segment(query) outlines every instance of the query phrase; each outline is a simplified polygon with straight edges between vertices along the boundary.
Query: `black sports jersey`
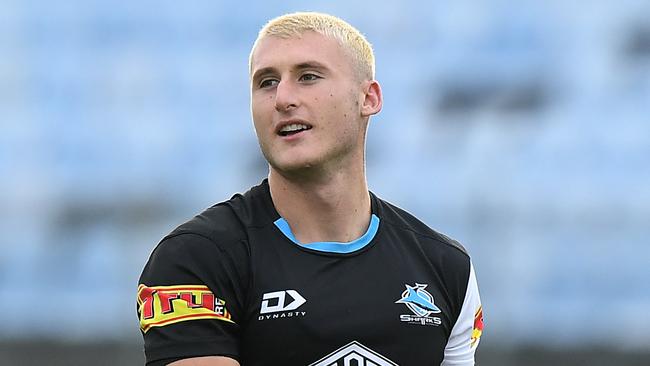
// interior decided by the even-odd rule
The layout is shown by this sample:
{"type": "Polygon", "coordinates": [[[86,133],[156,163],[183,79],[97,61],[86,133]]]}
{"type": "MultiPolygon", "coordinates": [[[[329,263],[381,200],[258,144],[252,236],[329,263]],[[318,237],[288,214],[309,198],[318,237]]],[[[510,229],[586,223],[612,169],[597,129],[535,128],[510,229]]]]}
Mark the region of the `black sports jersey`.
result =
{"type": "Polygon", "coordinates": [[[266,180],[246,193],[209,208],[165,237],[153,252],[140,278],[137,305],[148,365],[157,365],[184,358],[212,355],[224,355],[238,360],[242,366],[310,365],[315,366],[350,365],[474,365],[474,353],[482,328],[482,312],[471,261],[464,249],[456,242],[432,230],[409,214],[371,194],[372,217],[368,230],[361,238],[349,243],[323,242],[301,244],[294,238],[288,223],[275,211],[266,180]]]}

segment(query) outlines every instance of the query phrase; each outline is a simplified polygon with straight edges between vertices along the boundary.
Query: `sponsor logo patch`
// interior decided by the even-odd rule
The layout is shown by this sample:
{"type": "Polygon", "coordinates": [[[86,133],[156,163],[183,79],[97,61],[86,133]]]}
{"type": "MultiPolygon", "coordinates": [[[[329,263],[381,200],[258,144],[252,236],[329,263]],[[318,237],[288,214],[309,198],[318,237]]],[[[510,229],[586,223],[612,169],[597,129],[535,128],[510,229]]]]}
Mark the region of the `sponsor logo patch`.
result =
{"type": "Polygon", "coordinates": [[[424,325],[433,325],[437,326],[442,323],[441,318],[436,316],[431,315],[441,313],[441,311],[434,303],[433,297],[429,292],[425,290],[428,285],[417,283],[413,286],[405,284],[406,290],[402,293],[402,297],[394,303],[406,304],[407,308],[414,314],[406,314],[400,315],[400,320],[403,322],[424,325]]]}
{"type": "Polygon", "coordinates": [[[310,366],[350,366],[354,365],[359,366],[397,366],[396,363],[366,347],[357,341],[353,341],[321,359],[309,365],[310,366]]]}
{"type": "Polygon", "coordinates": [[[263,294],[259,317],[258,320],[264,320],[303,316],[307,315],[305,311],[294,311],[307,302],[308,301],[295,290],[282,290],[263,294]]]}
{"type": "Polygon", "coordinates": [[[141,330],[146,333],[151,327],[158,327],[189,320],[204,319],[216,319],[228,322],[234,323],[231,319],[231,315],[227,310],[225,301],[216,297],[207,286],[199,285],[161,286],[150,287],[140,284],[138,288],[137,299],[141,330]]]}
{"type": "Polygon", "coordinates": [[[481,307],[480,305],[475,314],[474,321],[474,325],[472,334],[471,339],[471,347],[475,347],[478,342],[479,341],[482,334],[483,328],[483,316],[482,305],[481,307]]]}

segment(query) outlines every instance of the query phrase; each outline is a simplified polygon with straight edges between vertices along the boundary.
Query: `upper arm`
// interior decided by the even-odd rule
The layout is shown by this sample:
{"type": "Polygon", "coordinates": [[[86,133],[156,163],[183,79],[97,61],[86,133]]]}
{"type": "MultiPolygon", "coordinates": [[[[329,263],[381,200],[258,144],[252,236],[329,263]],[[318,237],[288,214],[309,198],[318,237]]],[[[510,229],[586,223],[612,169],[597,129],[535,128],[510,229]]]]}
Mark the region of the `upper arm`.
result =
{"type": "Polygon", "coordinates": [[[474,355],[479,342],[483,327],[483,315],[476,277],[473,266],[470,262],[470,272],[465,296],[460,314],[452,330],[444,351],[444,359],[440,366],[473,366],[475,363],[474,355]]]}
{"type": "Polygon", "coordinates": [[[153,364],[166,360],[170,361],[193,357],[210,356],[224,356],[220,362],[230,362],[223,365],[232,365],[233,359],[239,359],[239,332],[247,281],[242,271],[246,266],[236,264],[245,261],[235,244],[226,247],[200,235],[194,234],[183,234],[164,239],[154,251],[144,269],[139,282],[137,305],[140,327],[144,340],[146,361],[153,364]]]}
{"type": "Polygon", "coordinates": [[[200,357],[190,358],[179,360],[169,364],[169,366],[240,366],[239,362],[238,362],[231,358],[218,356],[209,356],[207,357],[200,357]]]}

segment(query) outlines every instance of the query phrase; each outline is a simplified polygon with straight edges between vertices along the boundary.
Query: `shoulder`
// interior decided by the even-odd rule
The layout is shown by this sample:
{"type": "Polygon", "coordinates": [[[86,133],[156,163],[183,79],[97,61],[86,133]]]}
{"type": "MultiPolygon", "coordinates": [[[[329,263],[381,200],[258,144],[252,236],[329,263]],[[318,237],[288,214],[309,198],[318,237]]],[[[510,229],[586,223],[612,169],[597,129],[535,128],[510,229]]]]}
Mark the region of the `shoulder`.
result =
{"type": "Polygon", "coordinates": [[[375,197],[377,208],[381,215],[382,222],[398,235],[405,235],[417,238],[417,242],[422,244],[423,248],[427,251],[433,251],[437,254],[443,253],[451,256],[456,257],[460,260],[469,260],[469,254],[462,244],[456,240],[431,228],[426,224],[408,212],[384,200],[375,197]]]}
{"type": "Polygon", "coordinates": [[[250,255],[250,249],[248,236],[249,228],[271,224],[273,220],[273,211],[268,208],[268,184],[264,182],[242,194],[236,194],[228,200],[213,205],[177,227],[161,239],[152,252],[146,268],[171,267],[178,267],[174,263],[186,265],[193,263],[203,268],[205,264],[211,268],[217,259],[221,264],[229,262],[235,267],[240,267],[250,255]]]}
{"type": "Polygon", "coordinates": [[[179,226],[164,237],[161,242],[175,241],[211,243],[219,247],[227,247],[237,243],[245,242],[249,239],[247,232],[250,227],[262,226],[272,223],[273,219],[266,208],[265,196],[266,192],[266,181],[242,194],[235,194],[228,200],[213,205],[179,226]]]}
{"type": "Polygon", "coordinates": [[[206,209],[186,222],[178,226],[163,238],[162,242],[169,241],[179,237],[187,238],[191,237],[202,238],[207,241],[222,245],[243,240],[246,238],[246,229],[245,225],[232,208],[230,203],[237,200],[237,195],[230,200],[216,204],[206,209]]]}
{"type": "Polygon", "coordinates": [[[239,278],[238,283],[247,283],[251,252],[248,237],[249,228],[258,224],[255,220],[263,222],[271,220],[256,211],[261,211],[255,206],[259,200],[258,194],[251,194],[254,188],[243,194],[236,194],[229,200],[215,204],[177,227],[161,239],[152,252],[141,275],[141,283],[149,285],[176,285],[180,283],[192,284],[198,283],[216,286],[213,282],[217,279],[226,277],[239,278]]]}
{"type": "Polygon", "coordinates": [[[469,254],[463,245],[457,241],[433,229],[408,212],[388,202],[375,197],[375,202],[381,221],[384,226],[383,231],[394,235],[403,245],[407,245],[414,252],[423,254],[434,267],[443,268],[450,273],[455,273],[464,278],[469,272],[471,260],[469,254]]]}

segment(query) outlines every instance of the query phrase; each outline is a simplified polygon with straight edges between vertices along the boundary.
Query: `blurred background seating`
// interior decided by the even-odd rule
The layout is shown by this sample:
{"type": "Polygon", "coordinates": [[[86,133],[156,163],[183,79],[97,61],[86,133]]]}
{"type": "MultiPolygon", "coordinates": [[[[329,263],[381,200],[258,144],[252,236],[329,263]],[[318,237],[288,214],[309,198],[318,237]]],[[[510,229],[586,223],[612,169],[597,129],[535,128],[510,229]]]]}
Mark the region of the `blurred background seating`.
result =
{"type": "Polygon", "coordinates": [[[319,10],[341,16],[363,31],[374,45],[385,99],[384,110],[371,121],[368,144],[368,172],[371,189],[382,197],[412,211],[431,226],[463,242],[473,256],[485,308],[486,332],[478,355],[482,365],[612,365],[647,365],[650,360],[650,89],[650,2],[629,0],[591,2],[488,0],[377,2],[316,1],[307,9],[300,1],[249,5],[220,1],[165,2],[145,0],[135,2],[0,0],[0,363],[82,365],[99,356],[99,364],[141,364],[141,342],[135,311],[137,278],[151,250],[163,235],[206,207],[254,185],[266,175],[266,165],[259,152],[249,113],[247,55],[259,29],[268,18],[296,10],[319,10]]]}

